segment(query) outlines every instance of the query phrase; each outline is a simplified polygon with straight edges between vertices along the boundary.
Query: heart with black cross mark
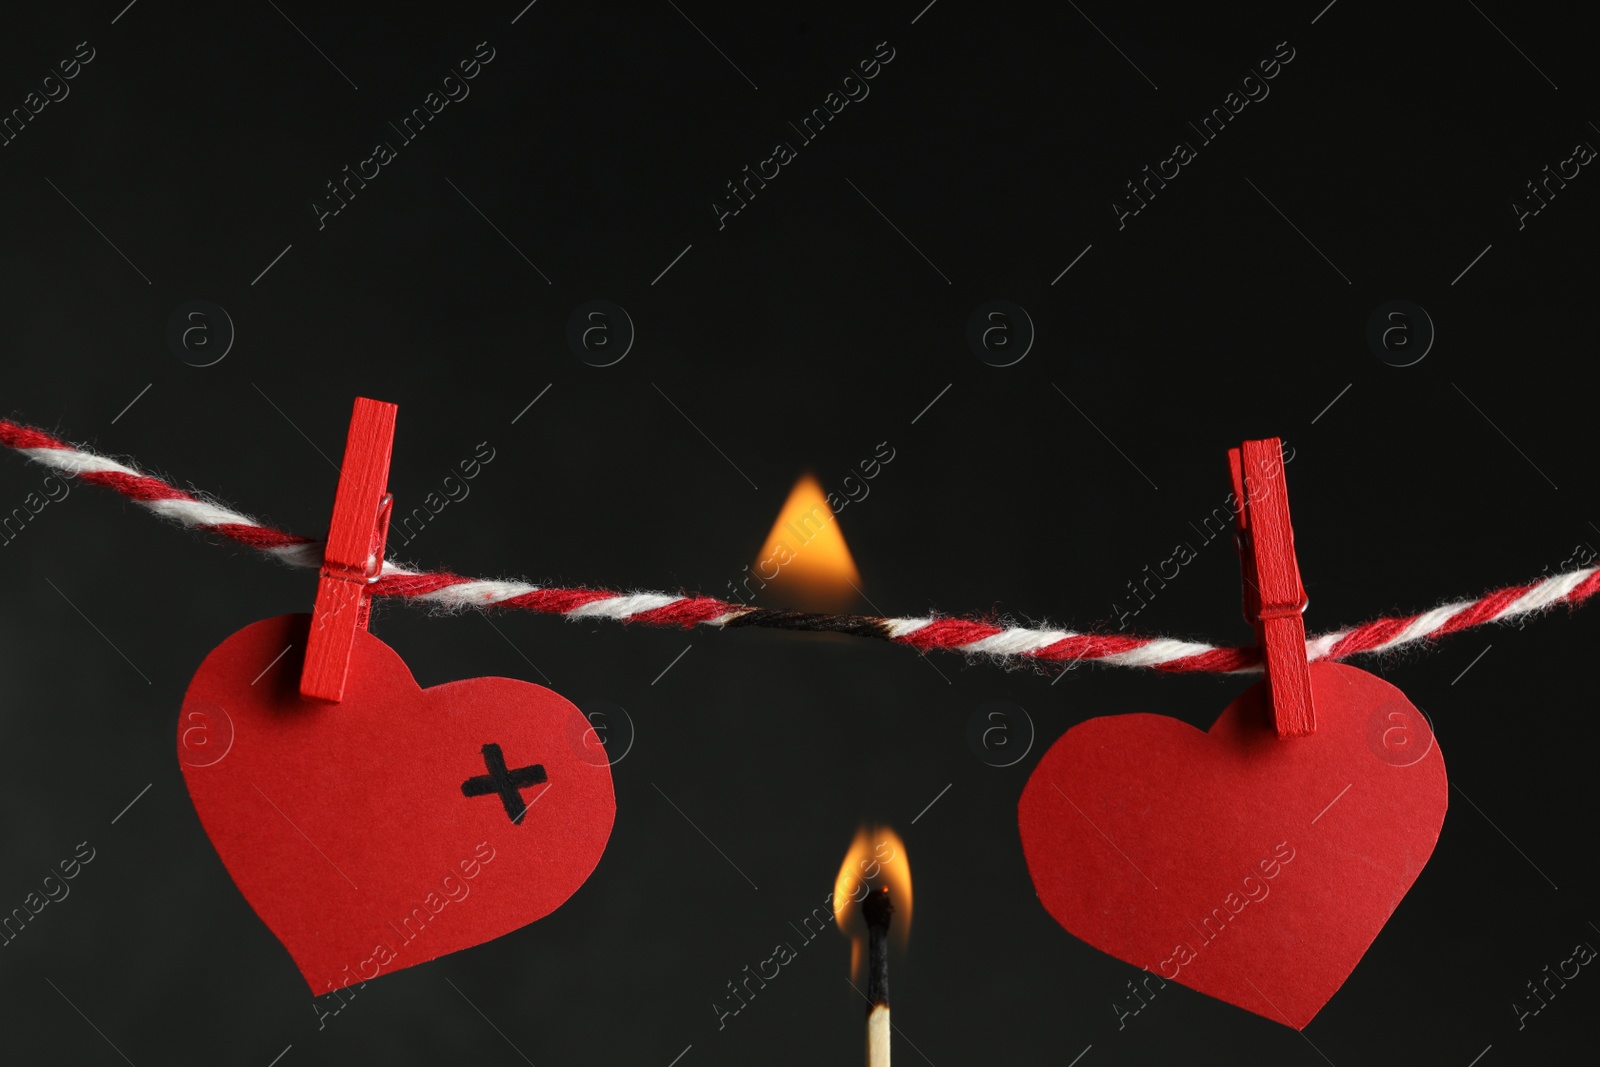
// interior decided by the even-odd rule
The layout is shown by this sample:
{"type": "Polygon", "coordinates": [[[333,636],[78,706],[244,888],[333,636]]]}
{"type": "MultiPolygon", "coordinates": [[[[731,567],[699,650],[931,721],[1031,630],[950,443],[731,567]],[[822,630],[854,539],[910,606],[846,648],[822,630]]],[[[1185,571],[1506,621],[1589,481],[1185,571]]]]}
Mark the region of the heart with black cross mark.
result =
{"type": "Polygon", "coordinates": [[[559,695],[538,685],[505,678],[476,678],[420,689],[399,655],[364,629],[355,636],[344,699],[335,705],[303,699],[297,689],[310,616],[290,615],[260,621],[238,631],[210,653],[189,684],[175,739],[183,775],[202,826],[246,900],[287,949],[317,996],[493,939],[547,915],[571,896],[599,863],[614,821],[615,799],[607,754],[582,712],[559,695]]]}

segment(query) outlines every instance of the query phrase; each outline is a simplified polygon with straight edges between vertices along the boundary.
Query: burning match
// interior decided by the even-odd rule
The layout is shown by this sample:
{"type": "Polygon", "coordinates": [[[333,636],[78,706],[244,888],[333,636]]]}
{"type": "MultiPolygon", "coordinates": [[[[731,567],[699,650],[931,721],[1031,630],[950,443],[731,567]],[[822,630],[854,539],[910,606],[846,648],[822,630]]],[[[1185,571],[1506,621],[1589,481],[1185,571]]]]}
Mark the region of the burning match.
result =
{"type": "Polygon", "coordinates": [[[860,829],[840,869],[832,898],[839,929],[853,938],[851,983],[859,993],[864,961],[866,970],[867,1028],[867,1067],[890,1067],[891,1024],[888,975],[890,918],[898,912],[903,918],[895,929],[902,949],[906,942],[911,916],[911,879],[904,845],[892,830],[860,829]],[[859,909],[860,920],[853,919],[859,909]]]}
{"type": "Polygon", "coordinates": [[[869,1001],[868,1026],[868,1067],[890,1067],[890,1013],[888,975],[888,935],[893,908],[888,887],[884,886],[871,892],[863,903],[862,908],[869,934],[867,997],[869,1001]]]}

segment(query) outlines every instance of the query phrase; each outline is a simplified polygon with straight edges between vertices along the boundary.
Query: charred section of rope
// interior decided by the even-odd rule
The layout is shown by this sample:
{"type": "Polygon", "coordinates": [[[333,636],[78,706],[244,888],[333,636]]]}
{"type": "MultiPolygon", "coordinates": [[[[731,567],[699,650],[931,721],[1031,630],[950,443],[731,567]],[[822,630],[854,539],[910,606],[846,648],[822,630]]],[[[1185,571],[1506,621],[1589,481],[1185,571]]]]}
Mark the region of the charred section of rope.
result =
{"type": "Polygon", "coordinates": [[[725,628],[744,627],[756,627],[813,632],[828,632],[889,640],[890,635],[882,620],[873,617],[850,614],[824,614],[773,609],[751,609],[724,623],[725,628]]]}

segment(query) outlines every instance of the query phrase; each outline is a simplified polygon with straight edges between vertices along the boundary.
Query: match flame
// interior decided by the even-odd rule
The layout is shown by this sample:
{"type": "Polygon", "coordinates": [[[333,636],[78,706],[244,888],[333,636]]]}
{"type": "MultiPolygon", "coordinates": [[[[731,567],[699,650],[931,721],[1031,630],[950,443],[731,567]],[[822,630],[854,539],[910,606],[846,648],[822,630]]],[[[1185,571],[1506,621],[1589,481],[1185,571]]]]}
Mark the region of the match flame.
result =
{"type": "Polygon", "coordinates": [[[863,826],[859,828],[839,870],[832,899],[836,921],[841,931],[853,939],[851,977],[860,981],[866,926],[860,915],[860,901],[870,892],[887,888],[894,911],[890,926],[891,933],[902,948],[906,945],[912,916],[912,885],[908,855],[902,841],[891,828],[863,826]]]}
{"type": "Polygon", "coordinates": [[[784,504],[755,564],[748,570],[747,587],[754,591],[771,583],[785,598],[812,610],[835,610],[849,606],[854,601],[861,578],[827,497],[816,478],[807,473],[798,480],[784,504]]]}

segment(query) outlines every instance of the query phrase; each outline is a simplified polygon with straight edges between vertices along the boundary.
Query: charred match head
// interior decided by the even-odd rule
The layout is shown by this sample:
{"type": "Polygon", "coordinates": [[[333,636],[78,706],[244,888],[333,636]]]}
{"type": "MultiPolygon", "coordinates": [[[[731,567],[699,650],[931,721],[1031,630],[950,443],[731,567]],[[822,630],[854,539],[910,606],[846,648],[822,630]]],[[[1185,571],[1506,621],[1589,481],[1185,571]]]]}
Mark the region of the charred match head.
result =
{"type": "Polygon", "coordinates": [[[881,927],[885,932],[889,927],[894,908],[890,898],[888,886],[882,886],[869,893],[861,904],[863,918],[870,931],[881,927]]]}
{"type": "Polygon", "coordinates": [[[888,970],[888,933],[894,908],[886,885],[869,893],[862,903],[862,914],[868,929],[868,971],[867,996],[870,1003],[869,1012],[880,1006],[887,1007],[889,1001],[888,970]]]}

